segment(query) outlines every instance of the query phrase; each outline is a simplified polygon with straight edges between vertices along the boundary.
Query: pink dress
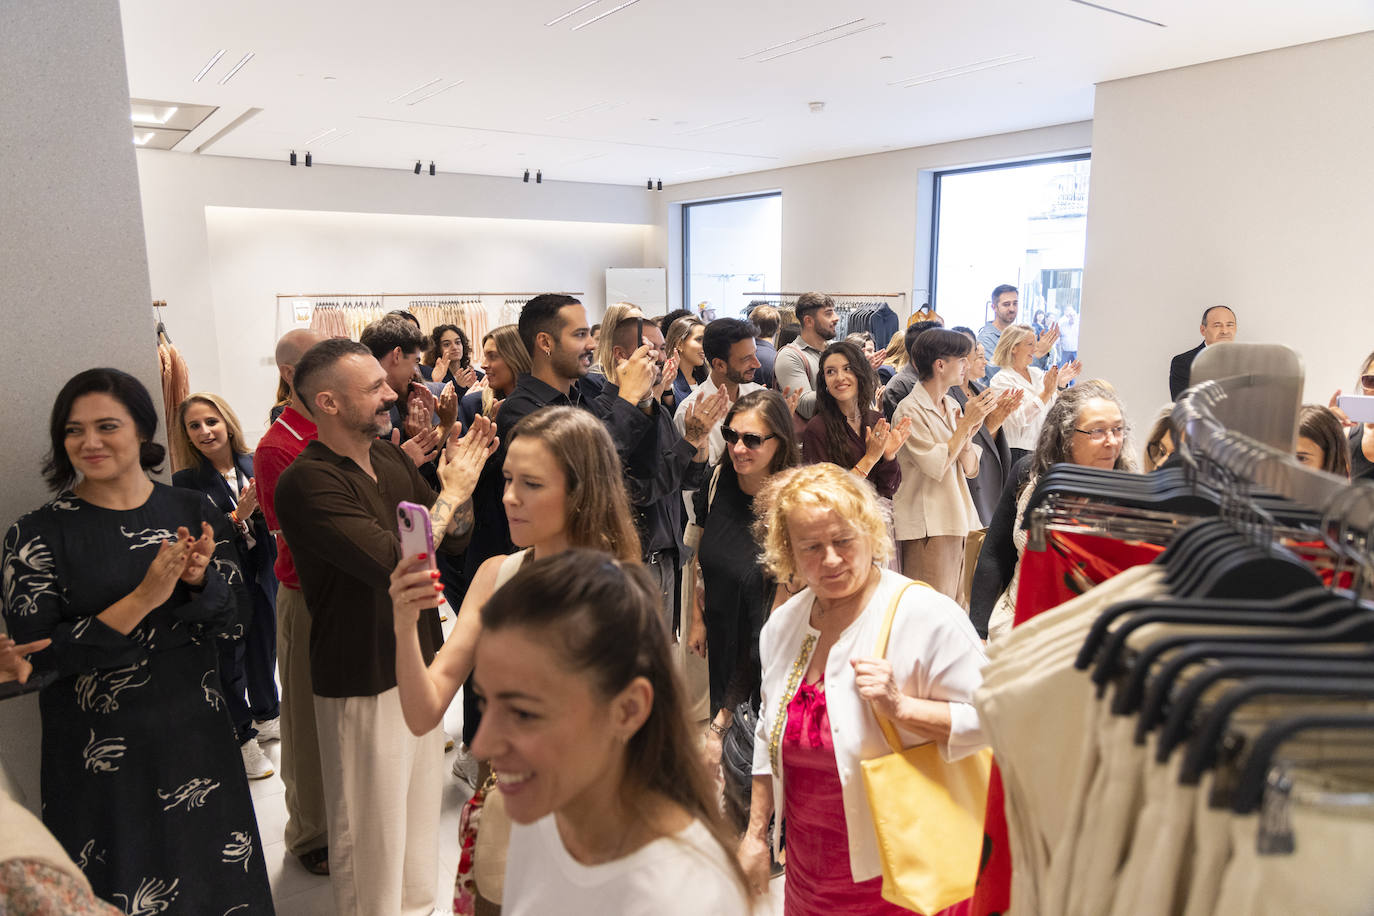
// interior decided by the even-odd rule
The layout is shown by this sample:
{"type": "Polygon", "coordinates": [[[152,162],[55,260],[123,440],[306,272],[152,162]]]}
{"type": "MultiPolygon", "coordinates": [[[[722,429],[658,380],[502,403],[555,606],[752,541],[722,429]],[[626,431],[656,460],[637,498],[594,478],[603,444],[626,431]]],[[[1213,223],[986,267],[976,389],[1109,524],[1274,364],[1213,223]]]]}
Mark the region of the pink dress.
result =
{"type": "Polygon", "coordinates": [[[784,780],[784,803],[786,864],[784,916],[909,916],[911,911],[883,900],[881,876],[859,883],[853,882],[841,784],[835,759],[822,677],[815,685],[801,684],[789,705],[781,752],[784,780]]]}

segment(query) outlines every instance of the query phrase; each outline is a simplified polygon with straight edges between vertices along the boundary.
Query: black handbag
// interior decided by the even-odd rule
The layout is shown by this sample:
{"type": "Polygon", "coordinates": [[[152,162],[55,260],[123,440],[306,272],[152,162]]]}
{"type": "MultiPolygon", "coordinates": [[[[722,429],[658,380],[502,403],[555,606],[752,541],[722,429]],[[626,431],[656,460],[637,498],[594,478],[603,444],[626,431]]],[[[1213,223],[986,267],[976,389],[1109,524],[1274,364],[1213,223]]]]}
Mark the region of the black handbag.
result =
{"type": "Polygon", "coordinates": [[[753,776],[753,755],[758,712],[748,699],[737,705],[731,725],[722,739],[721,766],[724,782],[724,794],[727,810],[741,831],[747,826],[753,776]]]}

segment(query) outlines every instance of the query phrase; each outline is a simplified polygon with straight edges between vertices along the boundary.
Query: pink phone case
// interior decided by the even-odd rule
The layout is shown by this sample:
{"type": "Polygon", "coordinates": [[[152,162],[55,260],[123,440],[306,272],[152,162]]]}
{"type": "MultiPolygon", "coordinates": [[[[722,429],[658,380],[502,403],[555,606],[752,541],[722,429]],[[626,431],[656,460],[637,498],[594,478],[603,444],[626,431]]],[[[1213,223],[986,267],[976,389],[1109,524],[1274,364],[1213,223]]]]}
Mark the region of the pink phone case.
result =
{"type": "MultiPolygon", "coordinates": [[[[397,506],[398,533],[401,545],[402,555],[407,557],[422,553],[427,554],[427,562],[430,569],[437,570],[434,548],[434,542],[429,512],[424,506],[412,502],[402,501],[397,506]]],[[[447,603],[440,593],[438,604],[444,608],[447,603]]]]}

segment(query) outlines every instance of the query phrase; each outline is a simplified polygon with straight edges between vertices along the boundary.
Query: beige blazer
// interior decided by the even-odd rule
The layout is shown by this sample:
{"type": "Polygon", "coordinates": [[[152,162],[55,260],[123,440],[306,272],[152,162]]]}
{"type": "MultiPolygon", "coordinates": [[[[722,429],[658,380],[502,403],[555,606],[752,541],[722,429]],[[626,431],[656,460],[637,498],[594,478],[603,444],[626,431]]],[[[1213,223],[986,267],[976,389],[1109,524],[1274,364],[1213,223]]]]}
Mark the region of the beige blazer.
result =
{"type": "MultiPolygon", "coordinates": [[[[948,445],[961,415],[957,402],[948,395],[943,396],[939,405],[935,404],[923,386],[918,383],[896,408],[892,421],[894,426],[905,417],[911,417],[911,434],[896,456],[902,471],[901,483],[893,499],[896,538],[900,541],[937,536],[967,536],[969,531],[983,527],[972,499],[966,479],[948,445]]],[[[981,460],[981,446],[969,444],[975,455],[981,460]]]]}

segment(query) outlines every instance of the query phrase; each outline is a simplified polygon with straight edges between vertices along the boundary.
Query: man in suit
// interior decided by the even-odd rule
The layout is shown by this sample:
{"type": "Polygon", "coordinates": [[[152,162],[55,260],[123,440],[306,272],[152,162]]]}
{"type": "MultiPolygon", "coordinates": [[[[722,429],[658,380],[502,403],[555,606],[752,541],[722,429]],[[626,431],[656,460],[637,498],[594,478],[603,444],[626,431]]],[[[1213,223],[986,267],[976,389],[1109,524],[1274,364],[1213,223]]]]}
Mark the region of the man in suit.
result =
{"type": "Polygon", "coordinates": [[[1174,356],[1171,363],[1169,378],[1170,397],[1175,401],[1190,385],[1191,367],[1195,358],[1206,347],[1219,342],[1234,341],[1236,333],[1237,325],[1236,315],[1230,307],[1222,305],[1205,308],[1199,330],[1203,337],[1202,343],[1192,349],[1174,356]]]}

